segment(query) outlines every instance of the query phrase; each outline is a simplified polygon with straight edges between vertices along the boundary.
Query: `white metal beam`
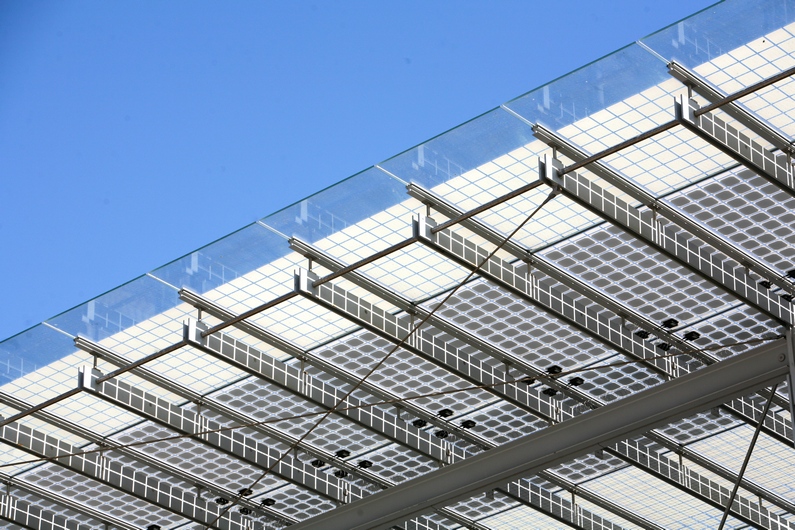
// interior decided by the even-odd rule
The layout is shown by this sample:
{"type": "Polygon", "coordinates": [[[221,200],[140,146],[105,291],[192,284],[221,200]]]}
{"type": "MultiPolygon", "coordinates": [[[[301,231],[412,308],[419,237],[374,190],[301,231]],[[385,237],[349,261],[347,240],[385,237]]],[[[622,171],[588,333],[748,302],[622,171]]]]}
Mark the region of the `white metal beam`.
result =
{"type": "MultiPolygon", "coordinates": [[[[332,511],[294,526],[295,530],[357,530],[386,528],[402,520],[427,511],[436,505],[443,505],[463,499],[505,483],[517,477],[529,474],[624,440],[634,435],[710,408],[735,396],[749,393],[782,380],[787,375],[786,351],[781,343],[756,349],[621,400],[429,474],[402,485],[332,511]]],[[[772,528],[795,528],[782,519],[756,522],[772,528]]]]}
{"type": "Polygon", "coordinates": [[[677,119],[682,125],[694,134],[731,157],[757,174],[775,184],[791,195],[795,196],[795,175],[789,162],[787,153],[774,153],[755,140],[737,129],[719,117],[717,113],[713,111],[697,115],[698,105],[694,100],[676,102],[677,119]]]}
{"type": "MultiPolygon", "coordinates": [[[[404,348],[464,379],[479,385],[487,385],[492,393],[521,408],[551,423],[558,423],[578,416],[582,412],[565,407],[559,401],[542,397],[539,390],[516,382],[506,374],[477,359],[467,355],[451,345],[435,339],[433,335],[428,336],[422,328],[414,332],[410,341],[405,341],[404,348]]],[[[302,295],[383,337],[399,344],[411,327],[410,319],[393,315],[361,299],[337,285],[327,282],[314,286],[309,271],[302,269],[298,272],[297,286],[302,295]]],[[[674,484],[679,488],[710,503],[712,498],[699,488],[692,488],[683,484],[674,484]]],[[[645,471],[654,473],[655,469],[647,461],[656,459],[649,453],[645,460],[637,460],[637,465],[645,471]]],[[[755,510],[763,515],[762,520],[776,519],[767,509],[754,504],[755,510]]],[[[689,475],[699,477],[698,482],[712,483],[706,479],[702,480],[696,471],[688,470],[689,475]]],[[[657,432],[648,435],[657,441],[666,439],[657,432]]],[[[670,467],[676,464],[667,461],[662,467],[670,467]]],[[[744,513],[733,513],[743,520],[744,513]]],[[[778,524],[774,522],[769,528],[779,528],[778,524]]]]}

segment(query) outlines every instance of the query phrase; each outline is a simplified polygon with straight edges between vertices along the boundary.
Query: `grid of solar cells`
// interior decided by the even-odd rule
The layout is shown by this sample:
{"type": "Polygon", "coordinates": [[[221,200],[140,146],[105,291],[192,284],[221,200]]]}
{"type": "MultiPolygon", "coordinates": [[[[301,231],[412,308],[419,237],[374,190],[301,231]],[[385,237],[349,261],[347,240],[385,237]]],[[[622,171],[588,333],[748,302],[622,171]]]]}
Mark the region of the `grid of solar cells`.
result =
{"type": "Polygon", "coordinates": [[[764,179],[745,170],[740,169],[728,172],[672,195],[669,199],[671,203],[685,213],[716,232],[783,275],[795,267],[795,233],[790,229],[795,223],[795,199],[764,179]]]}
{"type": "MultiPolygon", "coordinates": [[[[634,467],[627,467],[587,482],[587,486],[609,500],[665,528],[688,530],[694,529],[709,530],[716,528],[721,516],[721,512],[668,484],[658,480],[649,480],[649,475],[634,467]]],[[[725,528],[744,528],[744,524],[730,517],[725,528]]]]}
{"type": "MultiPolygon", "coordinates": [[[[749,43],[694,68],[696,72],[728,94],[735,92],[742,88],[749,86],[795,65],[795,23],[772,32],[749,43]]],[[[791,95],[794,88],[792,78],[765,88],[748,97],[742,99],[742,103],[751,111],[791,136],[795,135],[795,123],[792,112],[794,108],[791,95]]]]}
{"type": "Polygon", "coordinates": [[[653,322],[658,323],[670,318],[678,320],[680,326],[725,310],[733,304],[732,297],[634,237],[611,225],[601,225],[570,239],[562,247],[544,251],[544,255],[565,270],[621,301],[653,322]]]}
{"type": "Polygon", "coordinates": [[[21,478],[34,483],[43,488],[80,503],[86,503],[97,509],[108,513],[135,525],[145,528],[151,524],[170,525],[175,526],[184,523],[186,519],[132,496],[66,469],[52,464],[45,464],[32,471],[22,474],[21,478]]]}
{"type": "MultiPolygon", "coordinates": [[[[745,476],[750,480],[776,493],[786,499],[792,499],[795,492],[795,487],[790,479],[793,472],[793,462],[795,462],[795,450],[791,447],[774,440],[766,434],[761,433],[754,450],[745,476]]],[[[737,473],[743,460],[753,432],[753,427],[741,424],[714,437],[692,443],[690,447],[711,458],[737,473]]]]}

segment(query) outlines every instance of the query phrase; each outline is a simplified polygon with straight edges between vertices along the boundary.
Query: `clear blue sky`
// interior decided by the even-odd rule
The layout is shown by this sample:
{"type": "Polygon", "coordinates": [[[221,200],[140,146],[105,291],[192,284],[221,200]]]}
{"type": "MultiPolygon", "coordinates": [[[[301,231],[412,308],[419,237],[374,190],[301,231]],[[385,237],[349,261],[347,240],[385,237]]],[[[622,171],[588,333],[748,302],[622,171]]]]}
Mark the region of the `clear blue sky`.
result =
{"type": "Polygon", "coordinates": [[[705,0],[414,1],[283,1],[277,2],[139,1],[117,2],[53,1],[31,2],[0,0],[0,339],[5,338],[167,262],[711,4],[705,0]]]}

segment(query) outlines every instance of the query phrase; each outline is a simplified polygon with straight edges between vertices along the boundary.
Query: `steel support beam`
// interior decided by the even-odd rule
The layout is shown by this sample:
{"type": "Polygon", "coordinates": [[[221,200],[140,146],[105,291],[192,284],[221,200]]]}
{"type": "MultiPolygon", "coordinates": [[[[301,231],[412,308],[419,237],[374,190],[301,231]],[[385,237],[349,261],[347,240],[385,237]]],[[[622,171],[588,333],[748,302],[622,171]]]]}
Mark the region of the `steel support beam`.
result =
{"type": "MultiPolygon", "coordinates": [[[[781,381],[787,375],[786,351],[782,344],[775,344],[756,349],[626,398],[439,470],[405,484],[332,511],[294,526],[295,530],[349,530],[386,528],[402,520],[427,511],[436,505],[449,504],[503,484],[517,477],[528,475],[629,438],[634,435],[708,409],[732,398],[781,381]]],[[[795,528],[777,517],[779,524],[770,528],[795,528]]]]}
{"type": "MultiPolygon", "coordinates": [[[[721,110],[783,152],[791,155],[793,151],[793,142],[781,132],[759,118],[737,103],[733,101],[720,106],[721,110]]],[[[711,103],[717,103],[726,99],[727,95],[708,81],[696,73],[675,61],[668,63],[668,72],[684,84],[694,90],[711,103]]]]}
{"type": "Polygon", "coordinates": [[[559,174],[562,165],[559,160],[549,159],[541,163],[542,178],[551,186],[559,189],[571,199],[637,237],[641,240],[758,309],[782,324],[789,325],[793,323],[792,304],[764,287],[748,274],[742,265],[734,264],[703,247],[699,242],[673,227],[660,223],[654,210],[639,210],[597,185],[582,174],[575,173],[559,174]]]}
{"type": "Polygon", "coordinates": [[[90,526],[70,520],[65,517],[45,509],[40,508],[24,500],[5,494],[0,494],[0,519],[34,530],[92,530],[90,526]]]}
{"type": "Polygon", "coordinates": [[[229,512],[219,519],[220,508],[198,497],[193,493],[184,491],[136,469],[105,458],[99,453],[82,454],[81,449],[64,442],[52,436],[17,423],[11,423],[3,427],[0,436],[0,441],[36,456],[49,458],[65,468],[134,496],[200,524],[220,530],[248,530],[248,519],[235,512],[229,512]]]}
{"type": "MultiPolygon", "coordinates": [[[[639,202],[661,215],[732,259],[741,266],[753,271],[763,279],[769,281],[791,294],[795,294],[795,286],[781,274],[711,230],[690,218],[672,206],[656,197],[639,185],[602,162],[597,161],[588,165],[587,169],[639,202]]],[[[535,136],[567,157],[577,162],[587,159],[588,154],[564,138],[540,124],[532,126],[535,136]]],[[[694,268],[689,260],[686,265],[699,274],[705,274],[705,272],[694,268]]]]}
{"type": "MultiPolygon", "coordinates": [[[[205,340],[204,350],[216,357],[265,380],[280,386],[325,407],[332,407],[345,392],[314,379],[310,376],[228,336],[219,333],[205,340]]],[[[430,433],[416,428],[399,418],[380,412],[377,407],[367,407],[350,395],[347,403],[351,409],[338,412],[375,432],[432,458],[447,463],[463,460],[467,455],[465,451],[434,436],[430,433]],[[428,451],[437,446],[438,450],[428,451]],[[368,414],[371,409],[375,414],[368,414]]],[[[520,482],[507,487],[504,492],[523,503],[567,524],[574,525],[577,520],[590,521],[594,530],[605,530],[622,528],[580,507],[570,507],[567,501],[545,490],[537,488],[528,489],[526,484],[520,482]],[[560,519],[560,517],[572,517],[572,519],[560,519]]],[[[492,442],[450,422],[444,422],[448,429],[474,445],[490,449],[496,446],[492,442]]],[[[195,305],[211,312],[218,312],[221,316],[230,317],[220,308],[194,294],[190,297],[195,305]]],[[[618,514],[643,528],[659,530],[655,525],[628,512],[618,514]]],[[[566,487],[555,474],[546,479],[556,482],[562,487],[566,487]]],[[[590,496],[597,505],[598,497],[594,494],[590,496]]],[[[308,357],[309,352],[295,352],[308,357]]],[[[411,402],[400,402],[410,412],[406,406],[411,402]]],[[[341,374],[350,380],[351,374],[341,374]]],[[[394,403],[399,402],[399,398],[394,397],[394,403]]],[[[239,323],[247,327],[251,324],[239,323]]]]}
{"type": "Polygon", "coordinates": [[[698,109],[696,101],[689,101],[677,101],[676,106],[677,120],[687,129],[714,147],[720,150],[758,175],[763,177],[791,195],[795,196],[795,178],[786,153],[774,153],[756,141],[726,122],[718,116],[716,112],[708,112],[695,116],[698,109]]]}

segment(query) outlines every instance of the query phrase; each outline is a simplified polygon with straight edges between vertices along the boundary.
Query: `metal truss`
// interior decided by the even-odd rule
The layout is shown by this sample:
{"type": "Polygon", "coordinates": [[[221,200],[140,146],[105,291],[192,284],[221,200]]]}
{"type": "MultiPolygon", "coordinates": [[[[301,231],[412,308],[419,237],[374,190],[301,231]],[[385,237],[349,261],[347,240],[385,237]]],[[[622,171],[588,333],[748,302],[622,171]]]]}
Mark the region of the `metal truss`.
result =
{"type": "MultiPolygon", "coordinates": [[[[768,345],[638,393],[614,403],[571,419],[431,473],[418,484],[405,484],[353,504],[342,507],[295,526],[296,530],[322,529],[327,530],[350,530],[384,528],[402,519],[427,510],[433,506],[468,497],[522,475],[530,474],[555,464],[618,442],[615,448],[620,449],[622,441],[636,434],[711,407],[736,395],[741,395],[784,378],[787,372],[786,356],[783,345],[768,345]]],[[[750,524],[770,528],[795,528],[784,520],[769,513],[750,524]]],[[[744,509],[738,505],[732,513],[747,521],[744,509]]]]}

